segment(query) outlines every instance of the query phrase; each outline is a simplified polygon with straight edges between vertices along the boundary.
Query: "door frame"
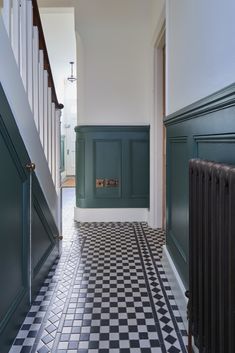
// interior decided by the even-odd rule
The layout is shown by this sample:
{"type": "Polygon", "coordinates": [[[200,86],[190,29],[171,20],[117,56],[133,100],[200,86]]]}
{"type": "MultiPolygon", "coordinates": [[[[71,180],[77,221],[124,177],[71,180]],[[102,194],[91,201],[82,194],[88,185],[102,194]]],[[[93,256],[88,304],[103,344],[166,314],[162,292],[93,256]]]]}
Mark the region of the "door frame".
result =
{"type": "Polygon", "coordinates": [[[150,161],[151,159],[150,168],[150,203],[149,222],[149,226],[153,228],[165,228],[165,201],[164,203],[165,195],[165,176],[163,164],[164,162],[163,154],[164,150],[164,131],[163,118],[164,114],[163,107],[163,100],[165,100],[165,94],[163,86],[163,48],[166,42],[166,37],[165,8],[158,22],[158,26],[154,36],[152,47],[153,47],[153,78],[152,83],[153,91],[152,104],[153,108],[150,132],[150,161]]]}

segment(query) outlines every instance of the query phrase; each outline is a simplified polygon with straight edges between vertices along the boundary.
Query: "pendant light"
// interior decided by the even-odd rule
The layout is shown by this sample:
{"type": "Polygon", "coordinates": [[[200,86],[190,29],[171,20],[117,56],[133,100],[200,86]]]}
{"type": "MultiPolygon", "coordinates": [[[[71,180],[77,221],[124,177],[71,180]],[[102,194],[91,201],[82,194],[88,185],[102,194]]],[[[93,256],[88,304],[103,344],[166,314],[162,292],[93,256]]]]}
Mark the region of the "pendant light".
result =
{"type": "Polygon", "coordinates": [[[77,80],[77,79],[78,78],[74,77],[73,72],[73,68],[74,62],[70,62],[71,68],[71,75],[67,78],[69,82],[73,83],[74,82],[77,80]]]}

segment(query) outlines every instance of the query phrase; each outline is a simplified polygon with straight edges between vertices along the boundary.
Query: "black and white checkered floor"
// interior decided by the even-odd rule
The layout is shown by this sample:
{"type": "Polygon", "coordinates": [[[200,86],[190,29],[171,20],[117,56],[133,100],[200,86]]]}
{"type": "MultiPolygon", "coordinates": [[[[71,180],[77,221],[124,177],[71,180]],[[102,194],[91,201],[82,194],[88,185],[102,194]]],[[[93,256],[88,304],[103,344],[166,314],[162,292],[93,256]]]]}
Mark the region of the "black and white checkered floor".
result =
{"type": "Polygon", "coordinates": [[[163,231],[149,229],[146,224],[134,223],[86,223],[80,224],[72,221],[74,198],[74,189],[64,189],[64,220],[63,229],[64,237],[62,257],[53,267],[30,310],[9,353],[63,353],[67,352],[72,353],[154,353],[167,352],[171,353],[186,352],[185,344],[186,340],[186,333],[180,316],[160,261],[164,236],[163,231]]]}

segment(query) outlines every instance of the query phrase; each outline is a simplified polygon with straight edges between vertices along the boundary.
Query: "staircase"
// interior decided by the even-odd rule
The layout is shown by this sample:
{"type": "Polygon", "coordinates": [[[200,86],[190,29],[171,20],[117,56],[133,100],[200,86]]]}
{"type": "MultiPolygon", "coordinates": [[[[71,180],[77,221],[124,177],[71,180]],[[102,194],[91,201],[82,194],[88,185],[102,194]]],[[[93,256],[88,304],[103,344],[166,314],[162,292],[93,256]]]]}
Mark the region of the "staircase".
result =
{"type": "Polygon", "coordinates": [[[0,154],[1,169],[0,178],[0,330],[0,353],[7,353],[11,344],[28,308],[50,267],[60,253],[60,222],[61,217],[60,202],[60,116],[63,105],[58,103],[39,13],[36,0],[3,0],[0,19],[0,154]]]}
{"type": "Polygon", "coordinates": [[[59,137],[60,129],[60,116],[63,105],[58,103],[44,36],[38,8],[36,0],[3,0],[2,16],[5,27],[22,80],[35,123],[50,171],[55,188],[59,187],[60,180],[59,169],[59,152],[60,142],[59,137]]]}

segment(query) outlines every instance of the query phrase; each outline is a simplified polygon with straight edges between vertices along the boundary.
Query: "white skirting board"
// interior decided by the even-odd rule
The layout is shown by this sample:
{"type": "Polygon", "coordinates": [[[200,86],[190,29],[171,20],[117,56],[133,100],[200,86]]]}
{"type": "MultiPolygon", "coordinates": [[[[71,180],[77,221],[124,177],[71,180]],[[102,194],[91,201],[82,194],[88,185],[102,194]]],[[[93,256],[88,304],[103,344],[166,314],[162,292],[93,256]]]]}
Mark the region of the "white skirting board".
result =
{"type": "Polygon", "coordinates": [[[187,299],[185,296],[185,292],[186,290],[182,281],[175,266],[169,253],[166,246],[164,244],[163,249],[163,251],[162,264],[165,272],[173,294],[180,313],[186,330],[188,330],[187,309],[187,299]]]}
{"type": "Polygon", "coordinates": [[[74,212],[74,219],[79,222],[148,222],[148,209],[146,208],[89,208],[81,208],[75,207],[74,212]]]}
{"type": "MultiPolygon", "coordinates": [[[[183,323],[185,327],[185,330],[188,331],[187,308],[187,299],[185,296],[185,287],[180,277],[171,257],[168,251],[166,246],[164,244],[163,249],[163,251],[162,264],[164,268],[167,278],[172,290],[177,305],[179,309],[179,311],[183,320],[183,323]]],[[[193,349],[194,353],[199,353],[199,351],[193,342],[193,349]]]]}

